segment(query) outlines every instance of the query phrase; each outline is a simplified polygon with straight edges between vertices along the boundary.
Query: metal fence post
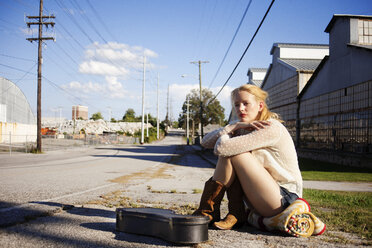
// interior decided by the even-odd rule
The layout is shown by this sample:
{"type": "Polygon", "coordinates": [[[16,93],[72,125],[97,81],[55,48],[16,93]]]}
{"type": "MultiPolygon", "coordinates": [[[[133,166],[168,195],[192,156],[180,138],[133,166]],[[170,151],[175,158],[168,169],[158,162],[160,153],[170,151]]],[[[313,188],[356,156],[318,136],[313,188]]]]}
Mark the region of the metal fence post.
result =
{"type": "Polygon", "coordinates": [[[9,132],[9,151],[11,156],[12,151],[12,147],[11,138],[11,132],[9,132]]]}
{"type": "Polygon", "coordinates": [[[25,151],[27,154],[27,136],[26,134],[25,147],[25,151]]]}

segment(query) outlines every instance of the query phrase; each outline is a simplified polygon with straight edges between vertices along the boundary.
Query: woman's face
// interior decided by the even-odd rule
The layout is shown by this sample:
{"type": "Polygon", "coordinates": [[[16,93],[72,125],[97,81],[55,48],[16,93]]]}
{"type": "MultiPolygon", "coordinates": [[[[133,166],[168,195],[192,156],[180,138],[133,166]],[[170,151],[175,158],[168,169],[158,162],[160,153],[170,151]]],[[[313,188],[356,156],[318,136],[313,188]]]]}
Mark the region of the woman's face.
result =
{"type": "Polygon", "coordinates": [[[249,123],[255,120],[257,120],[258,114],[262,111],[264,104],[261,100],[261,102],[257,101],[254,95],[245,91],[238,91],[234,98],[234,104],[237,116],[241,122],[245,122],[249,123]]]}

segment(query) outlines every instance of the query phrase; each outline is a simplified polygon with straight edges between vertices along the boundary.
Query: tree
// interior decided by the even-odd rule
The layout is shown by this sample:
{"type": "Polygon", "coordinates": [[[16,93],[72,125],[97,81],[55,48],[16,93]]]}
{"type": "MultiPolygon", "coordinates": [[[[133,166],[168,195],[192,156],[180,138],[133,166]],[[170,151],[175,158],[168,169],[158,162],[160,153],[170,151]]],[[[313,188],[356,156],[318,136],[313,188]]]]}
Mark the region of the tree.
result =
{"type": "MultiPolygon", "coordinates": [[[[224,124],[225,115],[224,114],[224,108],[221,106],[219,101],[215,98],[211,103],[210,101],[214,96],[210,90],[204,88],[202,89],[203,109],[203,125],[214,124],[224,124]]],[[[198,125],[200,122],[200,90],[194,89],[186,96],[189,100],[189,113],[190,119],[194,120],[194,125],[198,125]]],[[[179,126],[185,128],[186,124],[187,100],[183,103],[182,112],[178,118],[179,126]]]]}
{"type": "Polygon", "coordinates": [[[131,108],[129,108],[126,112],[122,119],[125,122],[136,122],[137,120],[135,116],[135,111],[131,108]]]}
{"type": "Polygon", "coordinates": [[[99,112],[92,114],[91,118],[89,118],[95,121],[99,119],[103,119],[102,114],[99,112]]]}

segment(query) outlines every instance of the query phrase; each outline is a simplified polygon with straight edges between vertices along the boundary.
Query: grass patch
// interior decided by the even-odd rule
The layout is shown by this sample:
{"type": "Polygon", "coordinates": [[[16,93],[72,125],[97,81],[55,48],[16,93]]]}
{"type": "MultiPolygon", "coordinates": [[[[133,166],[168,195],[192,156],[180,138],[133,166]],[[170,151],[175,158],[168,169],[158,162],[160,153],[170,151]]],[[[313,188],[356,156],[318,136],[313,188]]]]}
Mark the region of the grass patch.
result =
{"type": "Polygon", "coordinates": [[[312,159],[299,158],[299,164],[303,180],[308,180],[331,181],[338,181],[361,182],[372,182],[372,169],[347,166],[340,165],[321,161],[310,160],[312,159]]]}
{"type": "Polygon", "coordinates": [[[350,233],[354,233],[361,237],[371,241],[372,237],[370,231],[372,228],[372,192],[351,192],[331,191],[304,189],[304,197],[309,203],[311,207],[311,211],[324,222],[327,224],[327,230],[346,232],[350,233]]]}
{"type": "Polygon", "coordinates": [[[192,189],[193,194],[201,194],[203,192],[202,189],[200,189],[194,188],[196,189],[192,189]]]}

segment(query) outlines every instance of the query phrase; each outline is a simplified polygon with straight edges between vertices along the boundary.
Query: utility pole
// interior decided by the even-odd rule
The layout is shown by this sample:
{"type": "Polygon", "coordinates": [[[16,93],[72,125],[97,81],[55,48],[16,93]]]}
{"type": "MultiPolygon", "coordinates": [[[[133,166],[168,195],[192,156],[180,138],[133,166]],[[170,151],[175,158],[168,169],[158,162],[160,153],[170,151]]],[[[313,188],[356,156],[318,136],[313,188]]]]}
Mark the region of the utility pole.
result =
{"type": "Polygon", "coordinates": [[[159,141],[159,72],[157,75],[157,138],[159,141]]]}
{"type": "Polygon", "coordinates": [[[29,42],[37,41],[38,43],[38,74],[37,79],[38,77],[37,94],[37,152],[41,153],[42,149],[41,134],[41,90],[42,68],[42,46],[43,40],[54,40],[54,38],[52,37],[42,37],[42,32],[43,26],[44,24],[47,28],[50,24],[53,28],[54,26],[55,22],[44,22],[44,18],[45,19],[55,18],[55,16],[43,16],[43,0],[40,0],[39,15],[40,16],[27,16],[28,19],[38,19],[38,21],[34,22],[27,22],[27,25],[30,29],[31,25],[38,25],[38,37],[36,38],[27,38],[26,40],[31,41],[29,42]]]}
{"type": "Polygon", "coordinates": [[[189,145],[189,99],[187,96],[187,123],[186,128],[187,136],[186,134],[187,138],[187,145],[189,145]]]}
{"type": "Polygon", "coordinates": [[[108,122],[111,122],[112,116],[112,112],[111,107],[108,106],[107,108],[108,110],[108,122]]]}
{"type": "Polygon", "coordinates": [[[166,125],[168,125],[170,123],[169,118],[169,83],[168,86],[167,95],[167,99],[166,114],[166,125]]]}
{"type": "Polygon", "coordinates": [[[149,133],[148,122],[148,111],[147,109],[146,120],[146,137],[149,137],[149,133]]]}
{"type": "Polygon", "coordinates": [[[201,125],[200,129],[201,133],[201,138],[205,137],[204,136],[203,127],[203,109],[202,88],[201,71],[201,64],[204,63],[209,63],[209,61],[202,61],[198,60],[200,61],[194,61],[189,63],[196,64],[198,64],[199,68],[199,79],[200,97],[200,123],[201,125]]]}
{"type": "Polygon", "coordinates": [[[59,106],[59,133],[61,133],[62,121],[62,108],[63,107],[59,106]]]}
{"type": "Polygon", "coordinates": [[[144,55],[143,66],[143,76],[142,93],[142,114],[141,131],[141,144],[144,144],[144,121],[145,103],[145,70],[146,58],[144,55]]]}

